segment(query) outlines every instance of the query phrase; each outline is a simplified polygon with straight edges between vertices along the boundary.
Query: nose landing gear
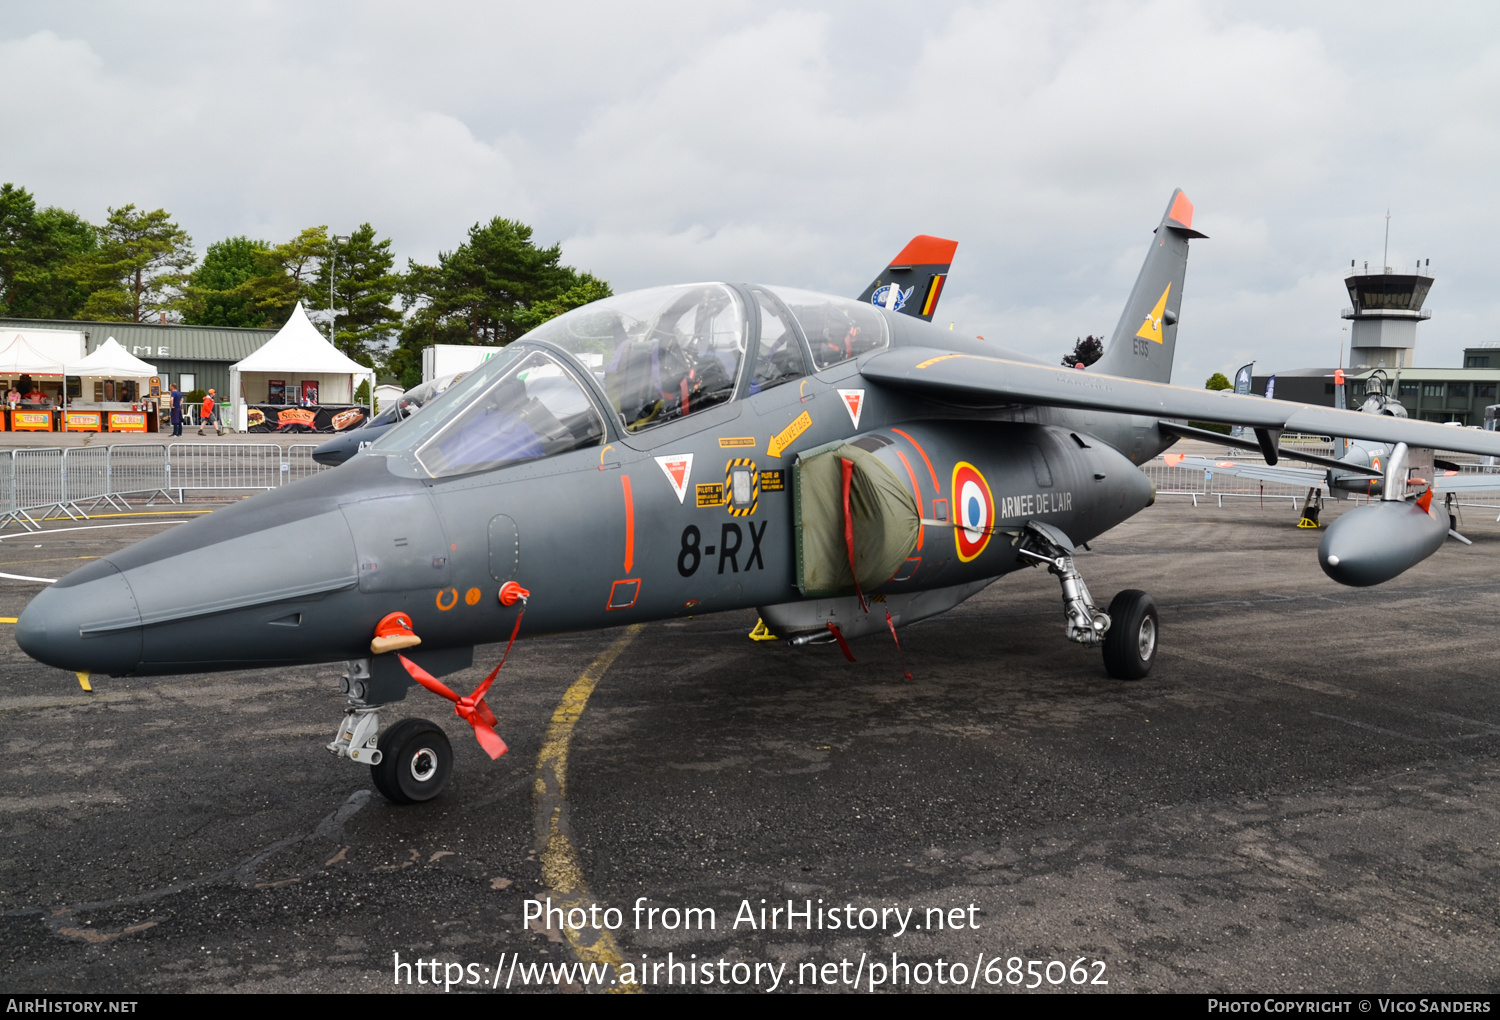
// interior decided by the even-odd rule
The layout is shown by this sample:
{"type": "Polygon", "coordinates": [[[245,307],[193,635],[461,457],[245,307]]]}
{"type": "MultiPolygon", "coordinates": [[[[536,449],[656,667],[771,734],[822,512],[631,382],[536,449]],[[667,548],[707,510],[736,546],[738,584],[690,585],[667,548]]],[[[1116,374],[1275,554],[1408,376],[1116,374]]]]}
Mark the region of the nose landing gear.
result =
{"type": "Polygon", "coordinates": [[[380,761],[371,766],[372,779],[377,791],[396,804],[411,804],[425,802],[439,795],[446,786],[452,773],[453,753],[449,740],[437,725],[425,719],[411,718],[397,723],[379,740],[382,748],[380,761]]]}
{"type": "Polygon", "coordinates": [[[369,705],[365,699],[370,690],[371,677],[368,660],[358,660],[350,663],[342,684],[348,699],[345,717],[328,749],[336,755],[370,767],[374,787],[394,804],[408,805],[431,800],[442,792],[451,777],[454,757],[450,741],[434,722],[418,718],[404,719],[380,734],[380,711],[383,705],[369,705]]]}

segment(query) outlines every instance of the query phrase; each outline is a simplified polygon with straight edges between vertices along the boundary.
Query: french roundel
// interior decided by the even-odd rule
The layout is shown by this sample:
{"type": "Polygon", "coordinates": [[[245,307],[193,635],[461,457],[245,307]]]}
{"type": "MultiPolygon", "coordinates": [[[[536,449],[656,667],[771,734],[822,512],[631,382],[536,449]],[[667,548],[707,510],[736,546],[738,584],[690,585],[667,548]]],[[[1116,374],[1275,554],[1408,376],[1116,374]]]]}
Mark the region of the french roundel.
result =
{"type": "Polygon", "coordinates": [[[982,553],[989,542],[995,518],[993,497],[985,479],[974,466],[966,462],[959,462],[954,469],[952,483],[955,523],[959,526],[954,529],[958,557],[963,562],[972,561],[982,553]]]}

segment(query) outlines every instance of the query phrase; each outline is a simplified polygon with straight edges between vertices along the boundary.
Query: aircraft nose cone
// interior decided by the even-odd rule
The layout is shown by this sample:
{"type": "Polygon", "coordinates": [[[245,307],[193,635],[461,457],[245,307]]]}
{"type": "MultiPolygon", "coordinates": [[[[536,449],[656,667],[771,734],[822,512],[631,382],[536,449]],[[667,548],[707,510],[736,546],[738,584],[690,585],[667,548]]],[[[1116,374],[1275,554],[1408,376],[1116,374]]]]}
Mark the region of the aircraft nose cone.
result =
{"type": "Polygon", "coordinates": [[[99,560],[71,574],[39,593],[20,615],[15,630],[16,641],[24,652],[45,664],[77,672],[127,674],[135,670],[141,659],[140,615],[133,592],[122,574],[108,560],[99,560]]]}

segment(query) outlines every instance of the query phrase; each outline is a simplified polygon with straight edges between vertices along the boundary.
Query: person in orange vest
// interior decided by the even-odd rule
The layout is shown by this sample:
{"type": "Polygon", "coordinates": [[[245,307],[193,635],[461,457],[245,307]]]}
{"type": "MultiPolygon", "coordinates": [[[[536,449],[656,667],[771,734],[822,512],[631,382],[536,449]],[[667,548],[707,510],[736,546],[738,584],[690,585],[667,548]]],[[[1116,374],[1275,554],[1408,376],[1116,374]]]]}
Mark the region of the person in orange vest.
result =
{"type": "Polygon", "coordinates": [[[204,425],[214,422],[215,404],[215,390],[210,388],[204,398],[201,407],[200,426],[198,433],[201,437],[204,433],[204,425]]]}

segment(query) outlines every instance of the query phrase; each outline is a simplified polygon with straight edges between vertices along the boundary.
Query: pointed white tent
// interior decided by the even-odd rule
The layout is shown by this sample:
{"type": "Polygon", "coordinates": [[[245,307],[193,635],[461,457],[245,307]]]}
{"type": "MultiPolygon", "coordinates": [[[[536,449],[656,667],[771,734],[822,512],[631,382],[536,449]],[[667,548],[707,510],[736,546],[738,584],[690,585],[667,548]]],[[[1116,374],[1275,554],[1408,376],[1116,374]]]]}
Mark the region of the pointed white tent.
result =
{"type": "Polygon", "coordinates": [[[352,404],[356,377],[369,379],[373,388],[375,374],[373,370],[354,361],[335,348],[310,321],[300,302],[289,319],[279,332],[253,354],[230,367],[230,392],[226,396],[237,406],[243,403],[266,403],[268,382],[274,377],[285,379],[290,389],[302,381],[313,381],[319,384],[321,402],[328,404],[352,404]]]}
{"type": "Polygon", "coordinates": [[[112,335],[93,352],[82,359],[66,366],[66,375],[132,379],[148,378],[157,374],[156,368],[127,352],[112,335]]]}

